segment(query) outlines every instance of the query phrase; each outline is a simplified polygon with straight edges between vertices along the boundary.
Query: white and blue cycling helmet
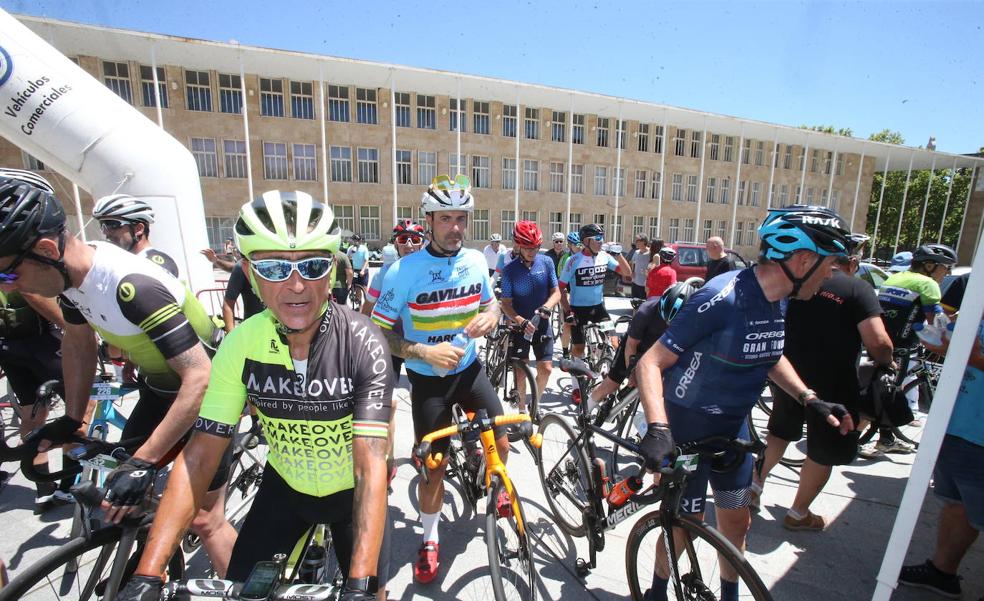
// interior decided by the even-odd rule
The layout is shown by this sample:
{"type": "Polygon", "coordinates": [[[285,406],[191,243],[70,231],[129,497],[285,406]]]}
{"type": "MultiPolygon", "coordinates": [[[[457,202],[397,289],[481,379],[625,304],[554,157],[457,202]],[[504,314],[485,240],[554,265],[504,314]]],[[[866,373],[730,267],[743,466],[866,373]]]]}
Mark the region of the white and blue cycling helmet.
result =
{"type": "Polygon", "coordinates": [[[770,210],[758,231],[761,240],[760,254],[763,258],[777,262],[794,286],[791,296],[795,296],[802,285],[820,265],[824,257],[833,256],[846,256],[851,249],[850,232],[843,224],[843,219],[833,210],[821,206],[801,205],[793,205],[770,210]],[[785,263],[791,257],[798,251],[809,251],[818,255],[815,265],[801,278],[794,277],[785,263]]]}

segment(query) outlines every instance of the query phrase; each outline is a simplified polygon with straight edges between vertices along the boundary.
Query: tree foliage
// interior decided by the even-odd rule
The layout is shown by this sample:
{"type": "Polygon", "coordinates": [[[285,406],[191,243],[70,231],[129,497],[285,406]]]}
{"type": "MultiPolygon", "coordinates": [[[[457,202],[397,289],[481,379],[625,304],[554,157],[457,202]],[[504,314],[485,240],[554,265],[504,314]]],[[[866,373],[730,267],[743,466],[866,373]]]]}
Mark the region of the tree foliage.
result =
{"type": "Polygon", "coordinates": [[[805,125],[801,125],[799,128],[834,135],[839,135],[849,137],[853,137],[853,132],[851,128],[836,128],[831,125],[815,125],[811,126],[805,125]]]}

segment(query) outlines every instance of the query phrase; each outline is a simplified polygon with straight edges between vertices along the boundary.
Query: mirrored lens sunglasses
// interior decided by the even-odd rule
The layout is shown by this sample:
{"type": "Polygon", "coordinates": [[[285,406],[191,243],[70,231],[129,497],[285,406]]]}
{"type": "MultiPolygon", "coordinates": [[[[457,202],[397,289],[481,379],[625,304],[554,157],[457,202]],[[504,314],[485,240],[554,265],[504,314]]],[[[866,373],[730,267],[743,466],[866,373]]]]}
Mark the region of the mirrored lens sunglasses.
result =
{"type": "Polygon", "coordinates": [[[283,259],[267,259],[255,260],[250,262],[253,271],[262,278],[271,282],[282,282],[288,280],[295,269],[303,279],[314,281],[327,276],[331,269],[333,260],[327,257],[313,257],[294,261],[283,259]]]}

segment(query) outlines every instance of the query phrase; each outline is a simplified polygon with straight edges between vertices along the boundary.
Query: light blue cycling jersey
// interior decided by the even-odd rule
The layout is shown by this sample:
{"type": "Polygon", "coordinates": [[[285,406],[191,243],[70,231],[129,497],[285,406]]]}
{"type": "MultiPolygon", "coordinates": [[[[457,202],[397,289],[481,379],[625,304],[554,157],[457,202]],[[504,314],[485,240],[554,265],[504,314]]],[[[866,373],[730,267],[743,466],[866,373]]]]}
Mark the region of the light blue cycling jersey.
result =
{"type": "Polygon", "coordinates": [[[505,266],[517,259],[517,255],[514,253],[518,251],[508,251],[510,252],[500,253],[498,256],[495,270],[497,274],[501,275],[502,271],[504,270],[505,266]]]}
{"type": "Polygon", "coordinates": [[[606,272],[610,269],[617,270],[618,262],[605,251],[589,256],[582,251],[572,256],[562,268],[559,280],[562,286],[568,286],[571,306],[584,307],[595,306],[604,303],[603,290],[606,272]]]}
{"type": "Polygon", "coordinates": [[[661,344],[679,356],[675,365],[666,372],[664,379],[664,397],[666,401],[706,415],[717,415],[724,419],[745,417],[759,397],[765,383],[768,372],[782,357],[784,342],[784,315],[778,302],[771,302],[765,296],[752,268],[716,276],[692,295],[660,339],[661,344]]]}
{"type": "Polygon", "coordinates": [[[350,247],[348,254],[352,264],[353,269],[357,272],[362,269],[368,259],[368,247],[362,243],[357,246],[350,247]]]}
{"type": "MultiPolygon", "coordinates": [[[[371,319],[382,328],[392,330],[397,322],[401,320],[405,339],[415,343],[436,344],[450,340],[463,329],[480,311],[494,302],[493,287],[484,256],[479,250],[463,249],[453,257],[437,256],[431,253],[430,246],[402,258],[390,266],[384,278],[371,319]]],[[[476,340],[470,340],[461,361],[449,374],[457,373],[469,367],[477,358],[476,340]]],[[[420,359],[407,358],[405,366],[420,375],[437,376],[431,365],[420,359]]]]}

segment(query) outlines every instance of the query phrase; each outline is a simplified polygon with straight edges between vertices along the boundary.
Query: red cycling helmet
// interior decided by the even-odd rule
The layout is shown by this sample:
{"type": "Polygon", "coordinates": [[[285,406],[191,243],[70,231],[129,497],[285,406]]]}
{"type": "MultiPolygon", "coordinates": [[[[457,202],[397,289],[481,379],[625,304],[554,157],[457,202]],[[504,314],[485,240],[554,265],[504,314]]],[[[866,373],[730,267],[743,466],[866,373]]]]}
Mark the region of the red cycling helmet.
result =
{"type": "Polygon", "coordinates": [[[515,224],[513,237],[515,244],[522,246],[533,247],[541,245],[543,238],[542,233],[538,225],[532,221],[520,221],[515,224]]]}
{"type": "Polygon", "coordinates": [[[392,232],[394,236],[402,234],[418,234],[422,236],[424,235],[425,231],[424,227],[410,219],[402,219],[394,227],[392,232]]]}

